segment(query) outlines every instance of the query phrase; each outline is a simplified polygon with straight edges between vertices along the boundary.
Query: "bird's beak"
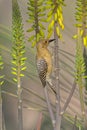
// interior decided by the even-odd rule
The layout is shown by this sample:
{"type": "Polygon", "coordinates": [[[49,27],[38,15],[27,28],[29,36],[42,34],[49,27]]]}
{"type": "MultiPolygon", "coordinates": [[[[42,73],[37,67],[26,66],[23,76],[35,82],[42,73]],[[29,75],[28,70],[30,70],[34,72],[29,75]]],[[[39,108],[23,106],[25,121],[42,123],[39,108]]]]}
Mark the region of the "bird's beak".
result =
{"type": "Polygon", "coordinates": [[[51,39],[50,38],[49,43],[55,40],[57,39],[51,39]]]}

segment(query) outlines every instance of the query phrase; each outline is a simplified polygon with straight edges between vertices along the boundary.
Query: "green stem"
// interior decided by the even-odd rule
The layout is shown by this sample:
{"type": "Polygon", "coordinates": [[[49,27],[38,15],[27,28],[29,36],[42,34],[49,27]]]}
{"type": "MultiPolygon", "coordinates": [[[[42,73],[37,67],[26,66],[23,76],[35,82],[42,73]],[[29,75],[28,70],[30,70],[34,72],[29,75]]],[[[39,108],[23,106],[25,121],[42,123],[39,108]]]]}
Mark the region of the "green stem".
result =
{"type": "Polygon", "coordinates": [[[77,115],[75,115],[74,124],[73,125],[73,129],[71,130],[76,130],[76,126],[77,120],[77,115]]]}
{"type": "Polygon", "coordinates": [[[50,101],[47,88],[47,84],[44,88],[44,93],[46,100],[49,112],[51,119],[54,130],[56,130],[55,127],[55,119],[54,115],[50,101]]]}
{"type": "Polygon", "coordinates": [[[83,0],[82,4],[83,4],[82,12],[83,10],[82,15],[82,25],[83,33],[83,37],[86,36],[86,16],[87,18],[86,13],[87,13],[86,10],[87,12],[86,7],[86,0],[83,0]]]}
{"type": "Polygon", "coordinates": [[[65,114],[64,113],[66,110],[70,102],[74,92],[76,88],[76,81],[74,81],[72,88],[67,99],[61,112],[61,114],[65,114]]]}
{"type": "Polygon", "coordinates": [[[37,41],[37,34],[39,33],[38,20],[38,14],[37,10],[38,8],[37,4],[37,0],[35,0],[35,27],[36,39],[36,43],[37,41]]]}
{"type": "Polygon", "coordinates": [[[79,89],[80,100],[81,106],[82,115],[84,118],[85,114],[85,111],[84,104],[83,91],[83,87],[80,86],[79,89]]]}
{"type": "MultiPolygon", "coordinates": [[[[17,76],[18,86],[17,87],[18,91],[17,89],[18,99],[18,128],[19,130],[23,130],[23,120],[22,117],[23,119],[22,114],[22,93],[21,82],[21,78],[20,77],[21,71],[20,58],[20,52],[18,52],[18,72],[17,76]]],[[[19,47],[20,49],[20,44],[19,47]]]]}
{"type": "Polygon", "coordinates": [[[18,91],[17,89],[18,97],[18,128],[19,130],[23,130],[23,125],[22,112],[22,89],[19,83],[18,85],[18,91]]]}

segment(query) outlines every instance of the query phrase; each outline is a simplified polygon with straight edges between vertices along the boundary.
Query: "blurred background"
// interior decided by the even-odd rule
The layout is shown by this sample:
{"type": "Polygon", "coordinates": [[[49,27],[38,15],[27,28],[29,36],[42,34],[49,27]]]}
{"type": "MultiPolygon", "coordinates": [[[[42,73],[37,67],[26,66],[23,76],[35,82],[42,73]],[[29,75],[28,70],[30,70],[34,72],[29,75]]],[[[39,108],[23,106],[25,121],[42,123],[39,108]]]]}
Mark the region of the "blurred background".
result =
{"type": "MultiPolygon", "coordinates": [[[[36,62],[35,58],[36,50],[35,46],[34,48],[31,47],[31,43],[28,42],[29,33],[27,31],[30,25],[25,21],[28,19],[27,10],[27,4],[28,0],[18,0],[18,2],[23,20],[24,33],[25,37],[26,45],[26,55],[27,59],[26,63],[27,69],[25,72],[25,77],[23,77],[22,82],[23,91],[23,124],[24,130],[32,130],[36,128],[39,119],[42,113],[42,123],[41,130],[47,129],[50,130],[52,129],[51,122],[49,117],[45,99],[44,97],[43,90],[41,83],[39,80],[36,67],[36,62]]],[[[17,130],[18,117],[17,114],[17,86],[12,82],[11,65],[11,58],[12,38],[11,28],[12,26],[12,1],[10,0],[0,0],[0,47],[3,59],[4,65],[5,82],[4,83],[2,87],[2,98],[0,106],[0,127],[1,129],[3,123],[5,124],[4,127],[8,130],[17,130]]],[[[68,5],[64,7],[64,18],[65,30],[63,31],[63,35],[64,41],[59,43],[60,55],[59,53],[60,61],[60,74],[61,94],[61,106],[63,106],[70,91],[72,87],[74,80],[73,76],[74,72],[75,52],[75,46],[76,48],[75,42],[72,37],[76,32],[75,25],[74,27],[75,21],[74,15],[75,9],[75,0],[71,1],[72,0],[65,0],[65,3],[68,5]]],[[[71,130],[69,129],[74,127],[72,123],[75,116],[76,115],[77,115],[79,120],[81,119],[81,111],[79,99],[78,89],[77,87],[70,103],[68,107],[64,118],[63,119],[62,123],[61,130],[71,130]]],[[[51,93],[49,89],[50,97],[54,108],[55,101],[55,98],[52,92],[51,93]]],[[[51,44],[50,49],[54,48],[51,44]]]]}

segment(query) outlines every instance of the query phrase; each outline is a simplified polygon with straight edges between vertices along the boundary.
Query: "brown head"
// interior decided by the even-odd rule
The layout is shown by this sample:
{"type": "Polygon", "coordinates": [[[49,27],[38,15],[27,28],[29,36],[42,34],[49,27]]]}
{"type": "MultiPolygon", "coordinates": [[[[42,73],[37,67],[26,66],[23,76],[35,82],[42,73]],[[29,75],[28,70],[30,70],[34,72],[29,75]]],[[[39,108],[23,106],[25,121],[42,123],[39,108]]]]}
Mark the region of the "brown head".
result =
{"type": "Polygon", "coordinates": [[[49,39],[51,40],[45,39],[43,39],[39,41],[36,45],[37,49],[46,48],[48,47],[49,43],[50,43],[56,39],[49,39]]]}

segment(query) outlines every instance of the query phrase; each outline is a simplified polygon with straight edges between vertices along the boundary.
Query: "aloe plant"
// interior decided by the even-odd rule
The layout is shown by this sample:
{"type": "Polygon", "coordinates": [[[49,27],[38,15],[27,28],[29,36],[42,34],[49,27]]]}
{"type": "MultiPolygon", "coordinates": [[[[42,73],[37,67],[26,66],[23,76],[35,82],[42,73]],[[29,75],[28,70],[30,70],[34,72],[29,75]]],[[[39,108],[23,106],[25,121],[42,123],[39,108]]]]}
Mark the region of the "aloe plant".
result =
{"type": "MultiPolygon", "coordinates": [[[[0,99],[1,99],[1,88],[4,82],[4,74],[2,73],[2,70],[4,69],[4,64],[2,59],[2,56],[0,51],[0,99]]],[[[1,50],[0,50],[1,51],[1,50]]]]}
{"type": "Polygon", "coordinates": [[[62,0],[59,1],[55,0],[51,1],[53,0],[49,0],[48,2],[47,0],[47,5],[50,10],[48,12],[48,16],[47,20],[50,21],[51,21],[48,26],[48,36],[46,37],[50,38],[54,32],[54,38],[56,39],[54,47],[54,60],[55,76],[55,86],[57,95],[56,96],[56,117],[52,120],[56,121],[52,123],[54,123],[53,125],[54,129],[58,130],[56,129],[60,130],[61,124],[61,118],[60,114],[61,110],[60,99],[60,90],[59,75],[59,61],[58,63],[59,59],[59,51],[58,53],[59,45],[58,47],[59,41],[58,42],[59,38],[62,38],[62,34],[60,32],[61,28],[62,30],[64,29],[63,18],[63,12],[62,8],[64,4],[64,1],[62,0]]]}
{"type": "MultiPolygon", "coordinates": [[[[4,67],[3,64],[4,64],[2,58],[1,54],[0,56],[0,71],[1,73],[1,69],[2,71],[4,67]]],[[[5,82],[3,81],[4,75],[2,74],[3,75],[0,74],[0,86],[5,82]]]]}
{"type": "Polygon", "coordinates": [[[58,37],[58,38],[62,39],[62,35],[61,30],[64,30],[64,25],[63,21],[64,23],[63,14],[63,8],[61,7],[65,6],[64,1],[62,0],[57,1],[59,0],[49,0],[47,1],[46,2],[46,8],[48,9],[47,18],[48,24],[49,22],[48,29],[48,33],[47,37],[50,38],[55,31],[57,31],[56,32],[56,33],[58,37]],[[54,28],[55,22],[56,24],[55,30],[54,32],[54,28]]]}
{"type": "Polygon", "coordinates": [[[85,110],[86,90],[87,86],[84,83],[84,79],[87,83],[87,62],[86,57],[87,57],[86,53],[87,39],[86,27],[87,25],[86,23],[87,19],[87,1],[85,0],[77,0],[76,3],[76,11],[75,16],[76,20],[76,24],[75,24],[77,29],[77,33],[74,37],[76,40],[76,61],[75,65],[76,71],[74,72],[76,72],[75,76],[76,76],[77,83],[79,88],[79,93],[81,108],[82,114],[82,118],[85,123],[84,122],[85,126],[84,124],[85,129],[87,129],[86,125],[87,119],[87,115],[86,117],[85,110]],[[85,98],[85,100],[83,99],[85,98]],[[84,96],[85,94],[85,97],[84,96]]]}
{"type": "Polygon", "coordinates": [[[79,88],[79,92],[80,98],[81,108],[83,116],[85,115],[84,100],[83,90],[85,85],[84,84],[83,79],[86,79],[87,78],[86,67],[87,69],[86,64],[86,57],[85,59],[86,55],[86,48],[85,48],[87,45],[87,39],[86,28],[87,24],[86,26],[87,12],[87,1],[85,0],[77,0],[76,3],[76,11],[75,16],[76,20],[76,24],[75,24],[77,28],[77,34],[75,36],[76,40],[77,38],[76,51],[76,75],[77,83],[79,88]],[[83,51],[84,53],[84,58],[83,55],[83,51]]]}
{"type": "Polygon", "coordinates": [[[83,56],[82,47],[81,39],[79,31],[79,27],[78,30],[78,39],[76,45],[76,62],[75,66],[76,70],[76,74],[75,77],[76,75],[76,80],[79,88],[80,100],[82,113],[84,116],[85,111],[84,106],[84,98],[83,94],[84,84],[83,79],[87,77],[85,76],[84,75],[84,74],[86,70],[85,64],[83,56]]]}
{"type": "Polygon", "coordinates": [[[12,69],[12,73],[14,76],[13,80],[16,82],[17,86],[18,103],[18,129],[21,130],[23,129],[22,114],[22,90],[21,81],[23,76],[24,76],[23,72],[26,68],[25,63],[26,57],[24,56],[25,52],[25,46],[24,35],[23,28],[22,19],[20,11],[17,0],[12,0],[12,28],[13,40],[12,55],[12,65],[13,63],[12,69]]]}
{"type": "Polygon", "coordinates": [[[44,32],[45,28],[43,24],[45,22],[46,22],[45,14],[44,9],[45,11],[45,5],[43,0],[37,0],[39,1],[35,0],[28,0],[28,4],[27,2],[28,6],[28,9],[27,7],[28,11],[28,13],[27,11],[29,18],[27,21],[31,26],[27,31],[30,33],[34,33],[29,37],[28,41],[32,43],[32,46],[35,46],[36,42],[37,42],[41,39],[39,38],[44,38],[45,36],[44,32]]]}
{"type": "MultiPolygon", "coordinates": [[[[2,71],[4,67],[4,64],[2,59],[1,50],[0,48],[0,101],[2,100],[1,93],[2,93],[2,89],[1,88],[4,82],[4,73],[3,75],[2,71]]],[[[3,129],[5,125],[3,119],[3,112],[2,115],[2,128],[0,129],[3,129]]],[[[1,103],[2,102],[0,102],[0,103],[1,103]]]]}

